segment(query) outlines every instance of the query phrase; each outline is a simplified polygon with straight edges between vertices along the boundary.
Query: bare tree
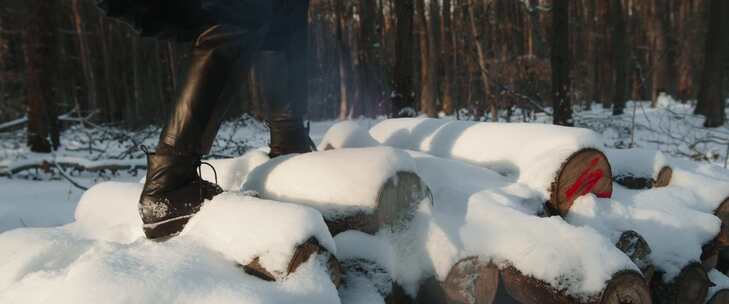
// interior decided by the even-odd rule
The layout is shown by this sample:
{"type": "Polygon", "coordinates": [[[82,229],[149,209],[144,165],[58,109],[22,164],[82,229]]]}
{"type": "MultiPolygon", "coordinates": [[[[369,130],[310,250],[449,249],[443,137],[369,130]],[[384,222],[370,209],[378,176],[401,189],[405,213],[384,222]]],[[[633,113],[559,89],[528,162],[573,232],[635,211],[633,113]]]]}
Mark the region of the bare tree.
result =
{"type": "Polygon", "coordinates": [[[711,0],[709,27],[706,42],[705,59],[703,76],[698,98],[698,104],[696,110],[697,114],[703,114],[706,118],[705,127],[718,127],[723,125],[726,121],[725,108],[725,96],[723,96],[722,85],[726,71],[726,66],[729,59],[729,1],[721,0],[711,0]]]}
{"type": "Polygon", "coordinates": [[[611,7],[612,41],[614,68],[613,79],[615,84],[612,101],[613,111],[613,115],[621,115],[624,111],[626,100],[627,53],[628,49],[626,43],[626,24],[622,4],[622,0],[611,0],[611,7]]]}
{"type": "Polygon", "coordinates": [[[569,126],[573,125],[571,104],[569,94],[571,83],[569,76],[570,67],[569,62],[569,4],[570,0],[554,0],[552,11],[553,35],[551,60],[552,68],[552,95],[554,111],[553,123],[557,125],[569,126]]]}
{"type": "Polygon", "coordinates": [[[53,51],[56,35],[48,29],[54,28],[53,18],[56,11],[54,7],[55,1],[29,2],[29,11],[24,39],[24,52],[26,68],[26,99],[28,122],[27,142],[32,152],[49,153],[59,146],[59,134],[53,100],[52,82],[54,65],[54,56],[53,51]]]}

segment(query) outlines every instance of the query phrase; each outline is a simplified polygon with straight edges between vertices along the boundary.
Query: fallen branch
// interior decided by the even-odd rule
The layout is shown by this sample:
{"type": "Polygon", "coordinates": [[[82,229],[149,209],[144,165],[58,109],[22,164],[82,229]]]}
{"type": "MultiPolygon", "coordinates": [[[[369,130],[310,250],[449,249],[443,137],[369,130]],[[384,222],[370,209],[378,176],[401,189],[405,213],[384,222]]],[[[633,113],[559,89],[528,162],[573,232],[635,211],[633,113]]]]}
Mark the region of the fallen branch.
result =
{"type": "Polygon", "coordinates": [[[48,172],[51,167],[70,169],[79,172],[100,172],[109,171],[113,172],[124,171],[133,171],[141,169],[146,169],[146,164],[130,162],[113,164],[114,163],[97,163],[91,162],[88,164],[84,164],[72,161],[60,161],[38,160],[40,161],[25,163],[20,165],[8,167],[0,170],[0,177],[8,177],[25,171],[37,169],[48,172]]]}
{"type": "Polygon", "coordinates": [[[57,163],[53,164],[58,171],[60,175],[70,183],[77,188],[82,190],[85,191],[89,189],[88,187],[83,186],[70,177],[61,166],[57,163]]]}

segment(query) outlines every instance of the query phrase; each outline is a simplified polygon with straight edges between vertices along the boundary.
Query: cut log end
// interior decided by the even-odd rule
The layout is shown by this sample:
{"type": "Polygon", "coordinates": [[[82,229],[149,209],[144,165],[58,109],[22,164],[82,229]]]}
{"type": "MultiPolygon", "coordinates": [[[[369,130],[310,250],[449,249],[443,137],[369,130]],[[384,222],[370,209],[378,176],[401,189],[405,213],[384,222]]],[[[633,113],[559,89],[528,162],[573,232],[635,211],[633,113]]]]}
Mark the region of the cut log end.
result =
{"type": "Polygon", "coordinates": [[[658,188],[667,187],[670,183],[672,179],[673,173],[672,167],[664,166],[659,172],[656,177],[654,182],[653,185],[654,188],[658,188]]]}
{"type": "MultiPolygon", "coordinates": [[[[342,280],[342,269],[335,257],[322,247],[315,238],[312,238],[303,244],[297,247],[288,266],[286,275],[294,273],[305,263],[312,257],[316,255],[323,255],[327,257],[327,267],[331,279],[335,286],[340,287],[342,280]]],[[[255,258],[252,262],[246,265],[242,266],[245,272],[256,277],[266,281],[275,281],[277,276],[260,264],[260,258],[255,258]]]]}
{"type": "Polygon", "coordinates": [[[612,171],[607,158],[603,153],[596,149],[588,148],[579,151],[571,155],[563,164],[557,175],[557,179],[552,184],[551,195],[549,203],[549,207],[564,217],[568,213],[575,200],[581,196],[592,193],[601,198],[608,198],[612,196],[612,171]]]}
{"type": "Polygon", "coordinates": [[[634,271],[625,271],[617,273],[608,283],[607,286],[602,295],[600,303],[603,304],[647,304],[652,303],[650,291],[643,277],[638,273],[634,271]]]}
{"type": "Polygon", "coordinates": [[[700,304],[705,302],[711,283],[702,265],[698,263],[694,263],[685,267],[677,277],[672,282],[666,283],[659,279],[653,280],[651,288],[653,298],[658,303],[683,304],[700,304]]]}
{"type": "Polygon", "coordinates": [[[499,271],[497,267],[493,264],[480,262],[478,258],[469,258],[459,262],[451,269],[444,282],[439,282],[433,278],[426,281],[421,287],[417,297],[418,303],[486,304],[493,303],[498,289],[499,271]]]}
{"type": "Polygon", "coordinates": [[[708,304],[729,304],[729,289],[722,289],[713,295],[711,299],[706,303],[708,304]]]}
{"type": "Polygon", "coordinates": [[[672,168],[667,166],[661,168],[656,176],[645,176],[623,175],[614,176],[614,181],[619,184],[629,189],[638,190],[646,189],[667,187],[670,183],[672,178],[673,172],[672,168]]]}
{"type": "Polygon", "coordinates": [[[625,231],[621,236],[619,240],[616,244],[616,247],[628,256],[634,264],[640,268],[646,281],[649,283],[655,271],[654,265],[650,262],[649,257],[652,251],[648,243],[641,235],[636,232],[631,230],[632,231],[625,231]]]}
{"type": "Polygon", "coordinates": [[[396,175],[387,180],[381,188],[377,198],[378,205],[374,212],[370,214],[359,213],[351,216],[335,219],[327,219],[326,221],[332,236],[348,230],[355,230],[371,234],[375,233],[381,229],[386,228],[395,231],[400,231],[406,229],[413,218],[420,203],[426,199],[432,197],[430,190],[416,173],[409,172],[397,172],[396,175]]]}

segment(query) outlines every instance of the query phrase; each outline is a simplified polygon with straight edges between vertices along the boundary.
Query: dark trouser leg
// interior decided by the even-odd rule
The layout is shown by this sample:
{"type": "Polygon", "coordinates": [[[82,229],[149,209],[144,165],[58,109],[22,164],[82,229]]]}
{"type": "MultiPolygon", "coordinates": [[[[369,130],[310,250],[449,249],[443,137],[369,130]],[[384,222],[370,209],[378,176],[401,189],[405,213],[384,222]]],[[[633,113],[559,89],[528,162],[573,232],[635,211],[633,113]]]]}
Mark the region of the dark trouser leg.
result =
{"type": "Polygon", "coordinates": [[[276,15],[272,23],[270,32],[263,46],[265,51],[262,55],[264,63],[264,76],[262,81],[266,86],[265,90],[270,92],[270,113],[268,121],[271,132],[270,155],[274,157],[292,153],[303,153],[312,151],[314,147],[309,137],[308,129],[304,124],[304,117],[307,109],[308,87],[308,76],[307,72],[308,56],[308,0],[282,0],[276,10],[276,15]],[[266,71],[278,71],[281,73],[272,73],[266,71]]]}
{"type": "Polygon", "coordinates": [[[256,50],[261,37],[260,32],[246,30],[233,26],[217,25],[210,28],[199,36],[194,45],[192,55],[192,62],[184,85],[168,123],[163,132],[160,139],[160,144],[172,148],[175,152],[187,154],[201,155],[209,153],[213,142],[230,102],[230,98],[222,98],[227,85],[237,85],[230,83],[230,79],[237,79],[234,73],[245,73],[251,65],[251,54],[256,50]]]}

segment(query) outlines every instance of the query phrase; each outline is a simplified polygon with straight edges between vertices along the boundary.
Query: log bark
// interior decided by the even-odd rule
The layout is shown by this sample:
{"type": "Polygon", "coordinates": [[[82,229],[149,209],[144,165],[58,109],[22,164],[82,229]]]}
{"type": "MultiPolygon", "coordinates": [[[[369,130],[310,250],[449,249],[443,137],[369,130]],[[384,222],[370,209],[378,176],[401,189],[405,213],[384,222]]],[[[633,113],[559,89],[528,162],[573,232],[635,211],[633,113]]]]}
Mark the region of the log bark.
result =
{"type": "Polygon", "coordinates": [[[260,258],[256,258],[247,265],[242,265],[243,270],[247,273],[251,275],[266,281],[275,281],[285,276],[296,272],[300,266],[307,262],[311,258],[319,255],[327,257],[327,266],[332,282],[338,287],[341,285],[343,273],[342,269],[336,257],[323,248],[315,238],[311,238],[301,245],[297,247],[290,261],[285,274],[279,273],[272,273],[260,264],[260,258]]]}
{"type": "Polygon", "coordinates": [[[663,273],[659,272],[651,282],[651,291],[654,302],[658,304],[702,304],[706,299],[709,288],[712,284],[709,279],[706,272],[700,263],[692,263],[684,268],[680,274],[673,280],[669,282],[663,281],[663,273]]]}
{"type": "Polygon", "coordinates": [[[656,188],[660,188],[665,187],[669,185],[673,175],[673,169],[668,166],[664,166],[655,176],[649,177],[645,176],[627,175],[617,175],[614,177],[614,181],[619,184],[627,188],[635,190],[647,189],[656,188]]]}
{"type": "Polygon", "coordinates": [[[588,193],[592,193],[599,197],[608,198],[612,196],[612,172],[607,157],[601,152],[595,149],[587,148],[574,153],[564,162],[557,174],[557,178],[552,184],[550,199],[547,206],[552,213],[559,214],[563,216],[567,214],[577,198],[588,193]]]}
{"type": "Polygon", "coordinates": [[[590,296],[586,299],[579,299],[566,294],[562,291],[558,290],[544,282],[525,275],[513,267],[508,267],[501,270],[501,279],[504,287],[503,291],[506,296],[510,297],[507,302],[513,301],[524,304],[562,304],[585,303],[615,304],[630,303],[636,304],[645,303],[651,303],[649,288],[640,274],[634,271],[624,271],[616,273],[607,283],[607,287],[599,294],[590,296]]]}
{"type": "Polygon", "coordinates": [[[360,213],[341,218],[333,219],[328,219],[326,213],[324,216],[328,227],[332,235],[336,235],[342,232],[350,230],[355,230],[371,234],[374,234],[384,228],[396,231],[400,231],[406,228],[414,216],[415,212],[419,203],[432,195],[429,189],[417,174],[410,172],[397,172],[396,175],[387,180],[380,189],[377,200],[378,204],[377,208],[372,213],[368,214],[360,213]]]}
{"type": "Polygon", "coordinates": [[[434,278],[427,279],[421,286],[418,293],[416,302],[426,304],[430,303],[437,304],[443,303],[452,304],[489,304],[494,302],[498,288],[499,275],[499,271],[497,267],[490,263],[482,263],[478,258],[472,257],[463,260],[459,262],[452,268],[444,281],[440,282],[434,278]]]}

